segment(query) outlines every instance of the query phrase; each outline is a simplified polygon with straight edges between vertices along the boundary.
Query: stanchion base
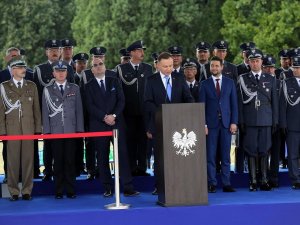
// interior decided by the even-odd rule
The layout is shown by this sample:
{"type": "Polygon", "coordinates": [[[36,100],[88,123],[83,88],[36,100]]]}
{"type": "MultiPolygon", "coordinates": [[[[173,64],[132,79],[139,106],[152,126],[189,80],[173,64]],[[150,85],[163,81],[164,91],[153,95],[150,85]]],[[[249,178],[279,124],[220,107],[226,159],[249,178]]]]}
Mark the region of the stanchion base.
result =
{"type": "Polygon", "coordinates": [[[130,206],[130,204],[128,204],[120,203],[118,207],[116,204],[117,203],[113,203],[111,204],[105,205],[105,208],[111,210],[126,209],[128,209],[130,206]]]}

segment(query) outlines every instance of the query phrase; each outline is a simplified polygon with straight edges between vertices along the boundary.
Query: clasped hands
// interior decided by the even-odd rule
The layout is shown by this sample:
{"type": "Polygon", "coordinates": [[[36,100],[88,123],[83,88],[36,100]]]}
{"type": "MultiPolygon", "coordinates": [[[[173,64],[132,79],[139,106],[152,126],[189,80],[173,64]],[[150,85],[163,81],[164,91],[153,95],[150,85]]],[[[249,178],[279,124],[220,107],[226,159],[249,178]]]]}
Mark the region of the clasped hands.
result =
{"type": "Polygon", "coordinates": [[[105,115],[104,119],[103,120],[107,125],[111,126],[115,125],[115,117],[114,116],[110,114],[111,115],[105,115]]]}

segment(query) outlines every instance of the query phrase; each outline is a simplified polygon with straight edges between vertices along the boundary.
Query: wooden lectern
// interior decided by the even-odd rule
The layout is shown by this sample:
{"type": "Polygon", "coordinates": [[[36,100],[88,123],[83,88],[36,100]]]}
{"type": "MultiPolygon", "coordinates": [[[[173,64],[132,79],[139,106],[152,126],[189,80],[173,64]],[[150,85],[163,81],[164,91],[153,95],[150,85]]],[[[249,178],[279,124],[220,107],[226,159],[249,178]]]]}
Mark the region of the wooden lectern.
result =
{"type": "Polygon", "coordinates": [[[155,158],[155,171],[158,193],[158,204],[165,206],[177,206],[200,205],[208,204],[207,179],[206,146],[205,123],[205,112],[203,103],[184,103],[182,104],[163,104],[156,114],[156,137],[155,158]]]}

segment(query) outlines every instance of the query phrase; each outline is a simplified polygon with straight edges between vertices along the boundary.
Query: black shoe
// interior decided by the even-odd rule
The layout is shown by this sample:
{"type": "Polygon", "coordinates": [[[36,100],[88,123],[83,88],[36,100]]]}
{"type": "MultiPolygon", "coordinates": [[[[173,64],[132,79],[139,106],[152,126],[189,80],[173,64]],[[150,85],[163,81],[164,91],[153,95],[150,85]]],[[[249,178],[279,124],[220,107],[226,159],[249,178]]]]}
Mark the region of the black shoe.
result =
{"type": "Polygon", "coordinates": [[[8,199],[11,201],[18,201],[19,198],[18,195],[13,195],[8,199]]]}
{"type": "Polygon", "coordinates": [[[69,193],[65,196],[67,196],[67,198],[74,199],[77,197],[74,193],[69,193]]]}
{"type": "Polygon", "coordinates": [[[30,194],[26,194],[22,195],[22,200],[28,200],[26,201],[32,200],[32,198],[30,194]]]}
{"type": "Polygon", "coordinates": [[[63,194],[59,193],[58,193],[55,195],[55,199],[63,199],[63,194]]]}
{"type": "Polygon", "coordinates": [[[51,181],[52,180],[52,176],[48,174],[45,174],[43,178],[42,177],[42,181],[51,181]]]}
{"type": "Polygon", "coordinates": [[[292,188],[293,189],[297,190],[300,189],[300,183],[293,183],[292,188]]]}
{"type": "Polygon", "coordinates": [[[228,185],[223,187],[223,192],[236,192],[236,190],[231,187],[233,186],[228,185]]]}
{"type": "Polygon", "coordinates": [[[87,173],[87,176],[86,180],[94,180],[95,178],[95,176],[94,175],[89,173],[88,175],[87,173]]]}
{"type": "Polygon", "coordinates": [[[103,195],[105,197],[112,197],[113,195],[112,190],[106,190],[103,195]]]}
{"type": "Polygon", "coordinates": [[[208,188],[208,193],[216,193],[216,186],[214,185],[209,185],[208,188]]]}
{"type": "Polygon", "coordinates": [[[152,195],[158,195],[158,193],[157,188],[155,188],[152,193],[152,195]]]}
{"type": "Polygon", "coordinates": [[[5,183],[7,183],[7,177],[4,177],[3,182],[2,180],[3,185],[5,183]]]}
{"type": "Polygon", "coordinates": [[[128,191],[124,191],[124,196],[127,197],[131,197],[136,196],[140,194],[140,192],[133,190],[126,190],[128,191]]]}
{"type": "Polygon", "coordinates": [[[140,176],[150,176],[150,174],[144,171],[140,170],[139,169],[137,173],[139,177],[140,176]]]}
{"type": "Polygon", "coordinates": [[[262,183],[260,186],[260,190],[263,191],[271,191],[272,189],[272,187],[267,183],[262,183]]]}
{"type": "Polygon", "coordinates": [[[249,187],[249,191],[254,192],[252,191],[257,191],[257,184],[255,183],[251,183],[249,187]]]}

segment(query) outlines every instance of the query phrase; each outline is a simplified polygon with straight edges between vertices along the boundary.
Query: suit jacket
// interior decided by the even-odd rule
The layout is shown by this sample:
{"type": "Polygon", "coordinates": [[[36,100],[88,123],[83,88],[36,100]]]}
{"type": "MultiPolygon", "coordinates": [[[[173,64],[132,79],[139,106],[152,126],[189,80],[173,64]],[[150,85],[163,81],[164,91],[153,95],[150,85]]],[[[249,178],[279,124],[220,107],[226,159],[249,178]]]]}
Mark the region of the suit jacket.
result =
{"type": "MultiPolygon", "coordinates": [[[[37,86],[39,94],[40,104],[41,106],[42,104],[42,96],[44,87],[39,80],[38,75],[38,69],[41,73],[41,78],[44,83],[47,84],[54,78],[53,75],[53,69],[50,63],[48,62],[39,65],[34,68],[34,71],[33,80],[37,86]]],[[[74,83],[74,73],[73,69],[69,64],[67,67],[67,81],[71,83],[74,83]]]]}
{"type": "Polygon", "coordinates": [[[83,112],[80,92],[79,87],[75,84],[67,82],[64,90],[64,94],[62,95],[59,88],[56,83],[44,88],[42,103],[43,133],[50,133],[54,134],[59,133],[69,133],[82,132],[84,131],[83,112]],[[52,117],[49,116],[54,112],[50,111],[50,110],[46,100],[45,91],[47,90],[53,103],[58,107],[62,103],[63,113],[59,113],[52,117]]]}
{"type": "Polygon", "coordinates": [[[159,72],[154,74],[150,77],[149,77],[147,82],[145,94],[145,109],[146,125],[146,129],[152,133],[155,131],[155,114],[160,105],[170,103],[190,103],[195,102],[189,90],[189,88],[184,78],[180,75],[171,75],[172,83],[171,102],[168,101],[166,89],[165,88],[159,72]]]}
{"type": "Polygon", "coordinates": [[[209,78],[201,83],[199,98],[199,102],[205,103],[205,112],[206,124],[208,128],[214,128],[218,127],[219,123],[219,114],[221,115],[221,119],[222,123],[225,128],[229,128],[231,124],[238,124],[238,110],[237,93],[234,81],[224,76],[222,76],[220,97],[217,96],[215,85],[212,77],[209,78]]]}
{"type": "Polygon", "coordinates": [[[262,73],[258,84],[254,76],[251,71],[250,73],[244,74],[240,76],[240,80],[242,77],[248,91],[254,92],[257,91],[258,93],[257,98],[260,102],[260,106],[255,107],[255,97],[247,103],[243,103],[243,99],[245,101],[249,99],[249,98],[245,93],[241,86],[241,79],[238,86],[239,117],[239,123],[244,124],[248,126],[274,126],[278,124],[278,108],[279,110],[278,101],[278,96],[276,88],[276,78],[269,74],[262,73]]]}
{"type": "Polygon", "coordinates": [[[110,130],[114,128],[120,128],[123,124],[123,118],[122,114],[125,104],[124,94],[120,83],[118,79],[113,77],[105,76],[105,95],[102,94],[99,84],[95,77],[87,83],[85,87],[85,91],[86,105],[88,114],[89,124],[89,131],[103,131],[110,130]],[[107,125],[103,120],[105,115],[114,114],[116,115],[116,125],[112,126],[107,125]]]}
{"type": "Polygon", "coordinates": [[[12,79],[2,83],[3,86],[8,99],[13,105],[19,99],[21,103],[21,114],[19,114],[19,110],[17,109],[12,110],[9,114],[4,114],[7,110],[6,106],[3,103],[3,97],[1,93],[2,100],[0,104],[0,134],[14,135],[21,134],[32,134],[41,132],[41,118],[39,102],[38,98],[38,94],[36,85],[32,82],[24,79],[23,87],[20,89],[17,88],[12,79]]]}
{"type": "Polygon", "coordinates": [[[144,113],[144,99],[145,87],[147,78],[153,74],[151,65],[146,63],[140,63],[137,73],[135,71],[130,62],[117,66],[117,77],[121,79],[121,81],[125,97],[125,102],[124,115],[137,116],[142,116],[144,113]],[[134,79],[138,79],[131,85],[126,82],[133,82],[134,79]]]}
{"type": "MultiPolygon", "coordinates": [[[[280,99],[280,105],[279,124],[281,128],[287,128],[288,130],[289,131],[300,132],[300,104],[298,103],[299,104],[293,106],[288,103],[282,88],[281,90],[280,99]]],[[[287,94],[289,98],[292,102],[295,102],[299,97],[300,99],[300,88],[298,83],[295,77],[291,78],[289,78],[284,81],[286,85],[287,89],[287,94]]]]}
{"type": "MultiPolygon", "coordinates": [[[[11,79],[12,77],[12,76],[9,71],[9,69],[5,69],[1,71],[0,72],[0,83],[4,83],[2,82],[7,81],[11,79]]],[[[27,68],[26,70],[25,79],[28,80],[33,81],[33,73],[31,69],[27,68]]]]}

